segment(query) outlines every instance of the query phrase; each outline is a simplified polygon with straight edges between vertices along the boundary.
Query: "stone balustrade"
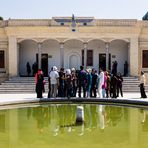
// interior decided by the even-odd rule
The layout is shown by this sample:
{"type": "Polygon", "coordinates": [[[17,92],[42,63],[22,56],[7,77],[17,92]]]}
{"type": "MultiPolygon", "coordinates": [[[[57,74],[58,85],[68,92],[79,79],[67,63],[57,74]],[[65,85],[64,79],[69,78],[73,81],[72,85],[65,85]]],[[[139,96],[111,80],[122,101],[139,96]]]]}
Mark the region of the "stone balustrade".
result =
{"type": "Polygon", "coordinates": [[[142,21],[142,26],[144,27],[148,27],[148,21],[142,21]]]}
{"type": "Polygon", "coordinates": [[[51,20],[45,19],[17,19],[19,20],[15,19],[17,20],[13,19],[15,20],[9,20],[8,22],[8,26],[51,26],[51,20]]]}
{"type": "Polygon", "coordinates": [[[8,21],[1,21],[0,19],[0,28],[6,27],[8,23],[8,21]]]}
{"type": "MultiPolygon", "coordinates": [[[[4,21],[0,21],[0,27],[9,26],[57,26],[57,23],[51,19],[9,19],[11,20],[4,21]]],[[[134,26],[138,24],[139,23],[141,24],[142,22],[142,26],[146,26],[146,27],[148,26],[148,22],[146,21],[139,21],[135,19],[94,19],[94,20],[91,24],[91,25],[96,26],[134,26]]],[[[80,24],[79,24],[80,26],[82,25],[80,24]]],[[[68,26],[67,24],[66,26],[68,26]]],[[[89,26],[89,23],[88,24],[89,26]]]]}

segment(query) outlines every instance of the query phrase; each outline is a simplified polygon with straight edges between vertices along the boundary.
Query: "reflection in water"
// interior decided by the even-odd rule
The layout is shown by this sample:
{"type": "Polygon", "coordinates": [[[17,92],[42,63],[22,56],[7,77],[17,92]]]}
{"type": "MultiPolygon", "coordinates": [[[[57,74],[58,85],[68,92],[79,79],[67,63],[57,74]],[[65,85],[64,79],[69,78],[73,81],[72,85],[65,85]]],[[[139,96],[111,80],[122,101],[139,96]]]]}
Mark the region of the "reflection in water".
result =
{"type": "Polygon", "coordinates": [[[82,105],[62,105],[58,104],[56,105],[44,105],[36,107],[32,107],[19,109],[5,110],[0,111],[0,147],[8,148],[29,147],[37,147],[35,148],[44,147],[64,148],[67,147],[93,147],[97,148],[112,147],[141,148],[148,147],[147,141],[148,137],[148,111],[143,109],[129,108],[120,107],[114,106],[109,106],[88,104],[82,105]]]}
{"type": "Polygon", "coordinates": [[[101,105],[99,105],[99,124],[100,122],[99,126],[101,130],[104,130],[105,128],[105,106],[101,105]]]}
{"type": "Polygon", "coordinates": [[[140,111],[142,115],[142,122],[141,120],[142,125],[142,129],[143,131],[148,132],[148,110],[144,110],[142,108],[140,111]]]}

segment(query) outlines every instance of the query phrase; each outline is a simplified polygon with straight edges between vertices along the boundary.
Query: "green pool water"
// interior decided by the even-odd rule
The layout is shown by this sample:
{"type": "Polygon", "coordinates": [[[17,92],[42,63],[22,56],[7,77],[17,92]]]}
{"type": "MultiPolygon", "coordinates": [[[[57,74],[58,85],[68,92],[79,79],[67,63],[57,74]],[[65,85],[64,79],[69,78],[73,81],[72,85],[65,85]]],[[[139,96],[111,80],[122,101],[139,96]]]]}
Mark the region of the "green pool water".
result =
{"type": "Polygon", "coordinates": [[[148,110],[144,109],[125,107],[98,105],[89,104],[81,105],[62,105],[58,104],[54,105],[46,105],[48,104],[39,106],[11,109],[0,110],[0,148],[148,148],[148,110]]]}

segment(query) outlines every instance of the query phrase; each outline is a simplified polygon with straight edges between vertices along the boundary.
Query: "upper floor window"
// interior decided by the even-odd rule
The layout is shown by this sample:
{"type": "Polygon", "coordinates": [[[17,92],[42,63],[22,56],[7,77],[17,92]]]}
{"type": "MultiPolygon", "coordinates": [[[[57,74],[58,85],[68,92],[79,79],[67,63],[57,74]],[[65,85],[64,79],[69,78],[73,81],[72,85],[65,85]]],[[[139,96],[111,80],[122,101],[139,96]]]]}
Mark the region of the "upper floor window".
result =
{"type": "Polygon", "coordinates": [[[5,55],[4,57],[4,51],[2,50],[0,50],[0,68],[5,68],[5,57],[4,59],[5,55]]]}
{"type": "Polygon", "coordinates": [[[142,55],[142,68],[148,68],[148,50],[143,50],[142,55]]]}

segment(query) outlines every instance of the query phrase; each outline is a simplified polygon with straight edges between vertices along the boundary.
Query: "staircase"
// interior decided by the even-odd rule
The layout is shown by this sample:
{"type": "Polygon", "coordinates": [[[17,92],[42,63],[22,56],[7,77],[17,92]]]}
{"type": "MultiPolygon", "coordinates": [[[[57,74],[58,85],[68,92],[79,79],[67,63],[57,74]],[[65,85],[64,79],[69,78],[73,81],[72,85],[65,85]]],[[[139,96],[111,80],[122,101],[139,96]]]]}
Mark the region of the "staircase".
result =
{"type": "MultiPolygon", "coordinates": [[[[12,78],[11,78],[7,81],[3,82],[0,86],[0,93],[35,93],[35,81],[33,77],[14,77],[12,78]]],[[[138,87],[139,83],[139,81],[137,77],[124,77],[123,80],[124,78],[123,85],[123,91],[126,92],[140,92],[140,88],[138,87]]],[[[48,79],[46,76],[45,81],[46,81],[45,90],[46,94],[48,91],[48,79]]],[[[148,86],[146,86],[146,90],[148,93],[148,86]]]]}
{"type": "MultiPolygon", "coordinates": [[[[34,77],[11,77],[13,78],[8,78],[10,79],[4,82],[0,85],[0,93],[35,93],[35,81],[34,77]]],[[[46,84],[45,85],[45,92],[48,92],[48,79],[49,78],[45,77],[46,84]]]]}
{"type": "MultiPolygon", "coordinates": [[[[139,92],[140,94],[140,88],[138,86],[140,82],[138,78],[139,77],[123,77],[123,92],[139,92]]],[[[145,91],[148,92],[148,84],[145,88],[145,91]]]]}

